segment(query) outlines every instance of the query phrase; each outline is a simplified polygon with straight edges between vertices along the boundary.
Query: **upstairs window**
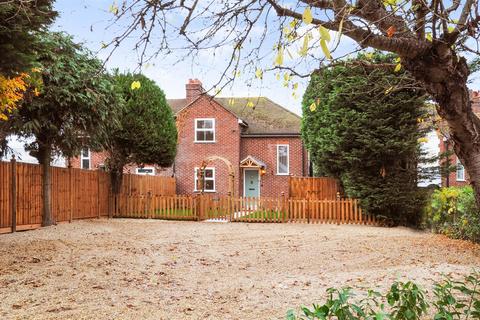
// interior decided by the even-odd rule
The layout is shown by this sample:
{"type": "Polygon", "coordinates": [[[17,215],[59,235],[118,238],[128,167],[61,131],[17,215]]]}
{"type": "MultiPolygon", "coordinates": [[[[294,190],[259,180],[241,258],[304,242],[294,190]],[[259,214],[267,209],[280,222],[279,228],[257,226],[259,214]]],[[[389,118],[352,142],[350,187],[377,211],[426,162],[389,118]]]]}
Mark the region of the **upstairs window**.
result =
{"type": "MultiPolygon", "coordinates": [[[[204,172],[205,174],[203,181],[204,179],[204,187],[203,191],[208,192],[215,192],[215,168],[207,167],[204,172]]],[[[199,168],[195,168],[195,179],[194,177],[195,185],[195,190],[193,191],[202,191],[200,186],[199,185],[199,168]]]]}
{"type": "Polygon", "coordinates": [[[277,175],[289,175],[289,145],[277,145],[277,175]]]}
{"type": "Polygon", "coordinates": [[[81,168],[84,169],[90,169],[91,167],[91,157],[90,150],[87,148],[82,148],[81,153],[80,159],[81,161],[81,168]]]}
{"type": "Polygon", "coordinates": [[[210,143],[215,142],[215,119],[211,118],[206,118],[202,119],[195,119],[195,142],[204,143],[210,143]]]}
{"type": "Polygon", "coordinates": [[[457,157],[457,163],[456,176],[456,180],[459,181],[465,181],[465,171],[464,167],[457,157]]]}

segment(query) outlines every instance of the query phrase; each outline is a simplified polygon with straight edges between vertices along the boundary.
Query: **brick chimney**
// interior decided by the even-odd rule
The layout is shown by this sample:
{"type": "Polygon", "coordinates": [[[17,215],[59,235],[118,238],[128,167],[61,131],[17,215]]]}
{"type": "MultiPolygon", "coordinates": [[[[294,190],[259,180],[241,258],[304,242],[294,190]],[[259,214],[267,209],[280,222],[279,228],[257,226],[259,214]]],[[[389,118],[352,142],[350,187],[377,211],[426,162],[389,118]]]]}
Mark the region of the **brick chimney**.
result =
{"type": "Polygon", "coordinates": [[[186,96],[187,104],[191,103],[194,100],[204,92],[201,81],[197,79],[189,79],[188,83],[186,85],[186,96]]]}

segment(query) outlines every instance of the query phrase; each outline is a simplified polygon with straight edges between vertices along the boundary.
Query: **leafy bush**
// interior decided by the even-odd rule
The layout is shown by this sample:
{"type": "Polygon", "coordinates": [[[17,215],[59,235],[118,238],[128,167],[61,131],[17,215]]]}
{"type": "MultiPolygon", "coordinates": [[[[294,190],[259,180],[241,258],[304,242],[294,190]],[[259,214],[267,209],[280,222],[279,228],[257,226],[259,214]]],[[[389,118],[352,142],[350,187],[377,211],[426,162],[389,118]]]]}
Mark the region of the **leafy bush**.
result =
{"type": "Polygon", "coordinates": [[[430,228],[436,232],[441,233],[453,238],[464,239],[480,242],[480,211],[476,206],[474,194],[472,187],[454,187],[444,188],[434,191],[430,201],[426,209],[425,220],[426,227],[430,228]]]}
{"type": "Polygon", "coordinates": [[[328,296],[326,302],[321,305],[313,304],[313,308],[302,307],[300,316],[293,310],[289,310],[287,314],[287,320],[312,319],[361,320],[380,320],[384,319],[401,320],[409,320],[426,319],[430,314],[434,320],[480,319],[480,272],[475,272],[465,277],[464,281],[456,281],[446,278],[442,281],[434,284],[433,294],[435,299],[428,304],[424,291],[419,286],[412,282],[395,282],[385,295],[373,290],[368,290],[367,294],[356,301],[352,300],[355,296],[350,288],[337,289],[331,288],[327,289],[328,296]]]}

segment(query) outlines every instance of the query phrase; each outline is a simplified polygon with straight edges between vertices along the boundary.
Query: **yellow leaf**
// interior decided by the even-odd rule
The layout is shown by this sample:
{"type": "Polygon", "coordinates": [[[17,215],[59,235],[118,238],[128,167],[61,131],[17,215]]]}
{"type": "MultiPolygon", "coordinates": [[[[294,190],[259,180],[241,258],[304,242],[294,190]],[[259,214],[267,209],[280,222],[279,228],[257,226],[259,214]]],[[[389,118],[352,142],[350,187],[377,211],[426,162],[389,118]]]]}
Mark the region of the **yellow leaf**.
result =
{"type": "Polygon", "coordinates": [[[455,27],[453,26],[449,26],[448,28],[448,32],[451,33],[455,30],[455,27]]]}
{"type": "Polygon", "coordinates": [[[131,90],[135,90],[140,88],[141,87],[141,83],[138,81],[133,81],[131,84],[131,90]]]}
{"type": "Polygon", "coordinates": [[[275,59],[275,65],[277,66],[281,66],[283,63],[284,50],[283,47],[279,47],[276,58],[275,59]]]}
{"type": "Polygon", "coordinates": [[[401,70],[402,66],[400,63],[398,63],[395,68],[394,71],[395,72],[399,72],[401,70]]]}
{"type": "Polygon", "coordinates": [[[302,18],[303,22],[307,24],[308,24],[312,23],[313,19],[312,13],[310,7],[308,7],[310,6],[306,7],[303,13],[302,18]]]}
{"type": "Polygon", "coordinates": [[[309,107],[310,111],[313,112],[315,111],[317,107],[315,102],[313,102],[309,107]]]}
{"type": "Polygon", "coordinates": [[[368,53],[364,55],[366,56],[365,57],[369,60],[373,59],[373,53],[368,53]]]}
{"type": "Polygon", "coordinates": [[[275,77],[276,77],[276,80],[280,80],[280,75],[278,72],[275,77]]]}
{"type": "Polygon", "coordinates": [[[250,100],[249,100],[246,105],[248,107],[253,108],[254,107],[254,103],[250,100]]]}
{"type": "Polygon", "coordinates": [[[330,60],[332,59],[330,51],[327,46],[327,44],[325,40],[321,40],[320,42],[322,50],[326,58],[330,60]]]}
{"type": "Polygon", "coordinates": [[[429,141],[427,137],[421,137],[423,138],[419,138],[417,141],[420,143],[427,143],[429,141]]]}
{"type": "Polygon", "coordinates": [[[309,39],[308,35],[305,35],[304,37],[303,44],[299,52],[299,55],[303,57],[307,55],[308,51],[308,47],[309,39]]]}
{"type": "Polygon", "coordinates": [[[390,87],[387,89],[386,88],[385,95],[387,95],[395,88],[392,86],[390,87]]]}
{"type": "Polygon", "coordinates": [[[116,2],[114,2],[114,3],[110,5],[109,10],[109,12],[114,13],[112,14],[117,15],[119,10],[117,4],[116,6],[116,2]]]}
{"type": "Polygon", "coordinates": [[[293,90],[297,90],[298,88],[298,83],[294,83],[293,86],[293,90]]]}
{"type": "Polygon", "coordinates": [[[263,73],[262,69],[257,68],[255,74],[256,78],[261,79],[263,79],[263,73]]]}
{"type": "Polygon", "coordinates": [[[294,19],[290,22],[290,26],[292,29],[296,27],[298,23],[298,20],[294,19]]]}
{"type": "Polygon", "coordinates": [[[426,34],[426,39],[431,42],[433,41],[432,35],[430,32],[426,34]]]}
{"type": "Polygon", "coordinates": [[[320,25],[319,29],[320,35],[321,40],[326,40],[324,41],[329,42],[331,39],[330,35],[329,30],[324,27],[320,25]]]}
{"type": "Polygon", "coordinates": [[[290,79],[290,74],[286,73],[284,75],[284,80],[288,82],[290,79]]]}

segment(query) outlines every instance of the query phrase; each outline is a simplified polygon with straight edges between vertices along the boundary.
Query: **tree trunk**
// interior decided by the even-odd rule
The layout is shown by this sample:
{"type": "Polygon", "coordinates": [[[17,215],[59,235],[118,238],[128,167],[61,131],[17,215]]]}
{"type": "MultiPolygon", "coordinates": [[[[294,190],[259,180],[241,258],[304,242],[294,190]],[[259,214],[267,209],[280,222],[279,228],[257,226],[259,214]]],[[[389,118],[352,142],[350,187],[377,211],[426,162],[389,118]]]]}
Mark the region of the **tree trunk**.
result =
{"type": "Polygon", "coordinates": [[[118,167],[114,168],[110,168],[110,172],[111,186],[113,195],[118,195],[120,192],[123,180],[123,166],[119,168],[118,167]]]}
{"type": "Polygon", "coordinates": [[[467,85],[469,70],[465,59],[457,56],[447,44],[440,43],[435,45],[429,53],[422,57],[406,61],[406,68],[413,73],[416,79],[423,83],[437,103],[437,110],[442,119],[448,123],[450,139],[453,143],[455,152],[468,173],[471,184],[474,190],[477,204],[480,208],[480,119],[473,113],[467,85]]]}
{"type": "Polygon", "coordinates": [[[51,172],[50,168],[51,156],[51,149],[47,146],[40,146],[38,152],[38,159],[42,168],[42,181],[43,203],[42,222],[42,226],[49,226],[54,223],[51,210],[51,172]]]}

